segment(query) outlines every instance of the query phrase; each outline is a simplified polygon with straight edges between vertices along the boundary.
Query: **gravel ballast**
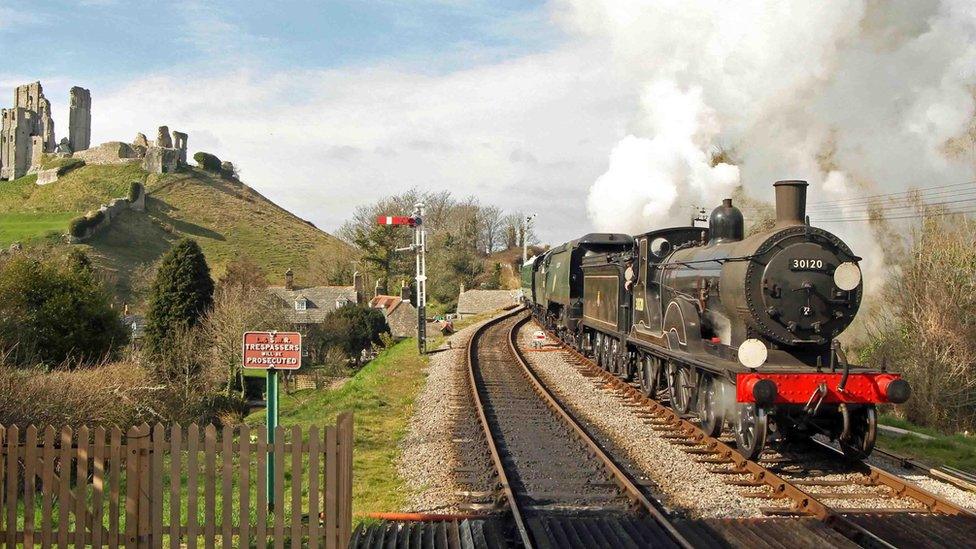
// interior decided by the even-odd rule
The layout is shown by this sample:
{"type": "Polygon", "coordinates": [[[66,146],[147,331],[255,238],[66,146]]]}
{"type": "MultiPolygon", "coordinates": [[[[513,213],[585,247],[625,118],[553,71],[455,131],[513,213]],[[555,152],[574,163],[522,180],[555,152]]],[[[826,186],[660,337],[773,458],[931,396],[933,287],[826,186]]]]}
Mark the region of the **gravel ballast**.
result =
{"type": "Polygon", "coordinates": [[[430,355],[425,386],[418,395],[408,432],[401,445],[402,452],[398,467],[409,491],[405,512],[443,513],[471,512],[463,504],[478,501],[483,498],[467,496],[463,493],[489,492],[494,486],[494,480],[488,476],[491,466],[480,424],[472,403],[466,368],[466,347],[471,335],[486,321],[462,329],[449,337],[447,343],[430,355]]]}
{"type": "Polygon", "coordinates": [[[760,506],[769,507],[777,506],[776,502],[743,497],[739,493],[744,488],[725,484],[727,475],[712,474],[705,465],[695,462],[692,457],[662,438],[618,398],[608,391],[600,390],[558,351],[533,351],[531,347],[532,335],[539,328],[531,322],[523,327],[519,335],[520,346],[542,380],[589,430],[603,442],[609,441],[613,446],[612,450],[631,462],[654,484],[653,489],[666,505],[691,517],[713,518],[718,517],[763,517],[760,506]]]}

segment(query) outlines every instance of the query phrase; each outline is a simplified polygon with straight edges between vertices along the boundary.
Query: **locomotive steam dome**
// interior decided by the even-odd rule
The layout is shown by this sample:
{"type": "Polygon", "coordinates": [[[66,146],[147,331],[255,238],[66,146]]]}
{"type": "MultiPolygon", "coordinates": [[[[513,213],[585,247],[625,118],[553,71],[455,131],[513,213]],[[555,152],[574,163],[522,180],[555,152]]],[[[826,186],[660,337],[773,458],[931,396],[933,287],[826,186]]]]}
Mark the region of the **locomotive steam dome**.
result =
{"type": "Polygon", "coordinates": [[[740,210],[732,205],[732,200],[727,198],[723,200],[723,204],[714,209],[709,218],[709,245],[727,242],[733,242],[742,240],[744,233],[744,225],[743,216],[740,210]]]}

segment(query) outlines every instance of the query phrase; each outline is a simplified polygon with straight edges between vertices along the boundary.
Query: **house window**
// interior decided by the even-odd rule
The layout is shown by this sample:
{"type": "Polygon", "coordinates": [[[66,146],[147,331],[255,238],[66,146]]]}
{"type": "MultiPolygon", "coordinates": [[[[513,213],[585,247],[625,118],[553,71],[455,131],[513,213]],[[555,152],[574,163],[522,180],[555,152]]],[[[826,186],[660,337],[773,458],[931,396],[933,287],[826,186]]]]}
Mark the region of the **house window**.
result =
{"type": "Polygon", "coordinates": [[[295,310],[298,311],[306,311],[308,302],[306,298],[300,298],[295,301],[295,310]]]}

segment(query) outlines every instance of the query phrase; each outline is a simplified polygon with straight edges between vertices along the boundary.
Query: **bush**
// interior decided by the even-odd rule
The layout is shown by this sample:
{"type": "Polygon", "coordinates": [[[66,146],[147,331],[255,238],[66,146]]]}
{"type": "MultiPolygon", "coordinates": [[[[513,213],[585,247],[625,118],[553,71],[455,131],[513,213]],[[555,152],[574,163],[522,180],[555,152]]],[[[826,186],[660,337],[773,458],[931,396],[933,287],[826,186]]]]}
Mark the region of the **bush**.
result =
{"type": "Polygon", "coordinates": [[[43,364],[49,366],[91,364],[116,355],[118,351],[128,340],[128,333],[122,324],[119,312],[112,307],[109,294],[95,276],[88,259],[75,249],[69,258],[55,257],[35,258],[27,254],[13,256],[0,264],[0,353],[6,354],[7,362],[20,365],[43,364]]]}
{"type": "Polygon", "coordinates": [[[143,191],[143,186],[139,181],[134,181],[130,183],[128,195],[128,200],[131,202],[135,202],[142,195],[143,191]]]}
{"type": "Polygon", "coordinates": [[[69,234],[80,239],[85,236],[90,226],[89,219],[85,216],[79,216],[79,217],[72,219],[69,224],[69,234]]]}
{"type": "Polygon", "coordinates": [[[220,173],[221,171],[222,161],[216,156],[202,151],[194,154],[193,158],[197,162],[198,166],[207,171],[215,173],[220,173]]]}
{"type": "Polygon", "coordinates": [[[168,338],[179,330],[191,328],[209,311],[213,303],[214,284],[210,276],[210,271],[203,253],[198,244],[190,239],[182,239],[162,258],[149,298],[145,334],[144,347],[149,357],[159,360],[167,352],[169,345],[168,338]]]}
{"type": "Polygon", "coordinates": [[[976,428],[976,291],[976,221],[959,216],[943,217],[934,216],[924,220],[912,236],[912,247],[897,261],[883,295],[884,308],[877,316],[880,324],[874,327],[872,339],[861,355],[874,367],[886,366],[902,373],[912,386],[914,395],[900,408],[912,423],[950,431],[976,428]]]}
{"type": "Polygon", "coordinates": [[[99,210],[88,215],[75,218],[69,222],[69,234],[75,237],[80,238],[84,237],[88,231],[96,227],[105,220],[105,215],[103,211],[99,210]]]}
{"type": "Polygon", "coordinates": [[[307,335],[308,347],[314,361],[321,363],[333,348],[339,349],[349,358],[359,364],[362,350],[368,349],[374,344],[382,344],[382,334],[389,332],[382,311],[361,305],[350,305],[339,308],[328,314],[323,322],[312,327],[307,335]]]}
{"type": "Polygon", "coordinates": [[[146,421],[157,421],[158,392],[152,385],[145,370],[130,362],[121,362],[92,368],[81,368],[73,371],[59,370],[49,372],[19,369],[0,363],[0,394],[5,395],[0,401],[0,424],[24,427],[31,424],[41,427],[48,425],[77,427],[85,424],[90,427],[118,425],[123,428],[146,421]]]}

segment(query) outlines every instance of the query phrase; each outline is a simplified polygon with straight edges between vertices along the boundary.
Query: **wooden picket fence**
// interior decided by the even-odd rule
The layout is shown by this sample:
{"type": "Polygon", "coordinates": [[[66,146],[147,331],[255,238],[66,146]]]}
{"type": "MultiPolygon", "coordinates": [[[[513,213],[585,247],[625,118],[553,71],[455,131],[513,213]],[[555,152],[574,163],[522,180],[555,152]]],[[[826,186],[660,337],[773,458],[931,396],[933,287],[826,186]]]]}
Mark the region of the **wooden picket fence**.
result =
{"type": "Polygon", "coordinates": [[[351,530],[353,415],[341,414],[335,426],[285,429],[279,426],[270,445],[265,427],[217,429],[213,426],[136,426],[123,433],[119,428],[73,429],[0,427],[0,547],[51,547],[184,547],[285,547],[336,548],[346,546],[351,530]],[[269,459],[275,458],[273,497],[276,509],[269,511],[265,470],[269,459]]]}

